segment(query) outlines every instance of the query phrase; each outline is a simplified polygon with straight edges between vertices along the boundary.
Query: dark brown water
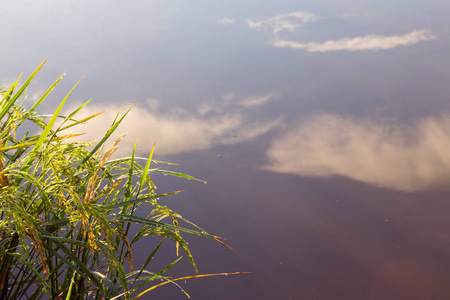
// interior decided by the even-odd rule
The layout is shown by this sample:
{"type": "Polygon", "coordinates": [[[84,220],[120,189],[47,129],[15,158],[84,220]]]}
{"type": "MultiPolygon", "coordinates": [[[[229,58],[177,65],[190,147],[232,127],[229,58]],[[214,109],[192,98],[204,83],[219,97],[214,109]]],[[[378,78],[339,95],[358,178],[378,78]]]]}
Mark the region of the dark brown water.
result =
{"type": "MultiPolygon", "coordinates": [[[[104,118],[113,118],[121,106],[134,106],[120,132],[129,132],[120,154],[128,154],[134,141],[138,141],[140,155],[146,156],[157,139],[156,158],[181,164],[173,169],[206,180],[208,184],[164,176],[154,176],[159,192],[186,190],[181,194],[166,198],[162,202],[211,233],[224,237],[234,252],[211,240],[186,236],[201,273],[246,271],[252,274],[212,277],[181,282],[181,286],[195,299],[228,299],[423,300],[450,299],[450,95],[448,3],[441,1],[379,1],[372,3],[357,1],[230,1],[214,3],[210,1],[133,1],[126,4],[120,1],[2,1],[0,11],[0,86],[7,86],[23,71],[27,75],[47,56],[49,60],[29,92],[30,103],[64,71],[68,73],[44,108],[51,114],[56,104],[82,75],[86,76],[71,98],[70,107],[94,97],[85,114],[109,109],[104,118]]],[[[156,271],[175,259],[175,247],[168,242],[150,267],[156,271]]],[[[167,285],[147,295],[147,299],[181,299],[185,297],[176,287],[167,285]]],[[[196,273],[184,258],[168,275],[178,277],[196,273]]],[[[150,239],[135,249],[135,264],[160,240],[150,239]]],[[[90,139],[101,133],[109,122],[102,119],[85,128],[90,139]]]]}

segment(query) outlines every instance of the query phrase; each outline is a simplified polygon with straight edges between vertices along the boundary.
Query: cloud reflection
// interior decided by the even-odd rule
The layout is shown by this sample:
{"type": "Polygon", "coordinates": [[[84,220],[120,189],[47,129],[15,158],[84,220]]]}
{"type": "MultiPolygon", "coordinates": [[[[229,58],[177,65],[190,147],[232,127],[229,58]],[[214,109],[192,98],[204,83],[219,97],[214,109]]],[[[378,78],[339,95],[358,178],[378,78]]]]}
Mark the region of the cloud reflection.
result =
{"type": "Polygon", "coordinates": [[[284,48],[303,49],[309,52],[347,51],[374,50],[383,50],[392,49],[401,46],[413,45],[422,41],[427,41],[435,39],[437,37],[427,30],[415,30],[409,33],[403,35],[387,36],[370,34],[369,35],[332,40],[328,40],[324,42],[302,42],[286,39],[281,37],[281,31],[293,32],[304,24],[322,19],[311,13],[299,11],[291,13],[284,14],[258,21],[247,20],[247,25],[251,28],[270,31],[274,36],[271,44],[275,47],[284,48]]]}
{"type": "Polygon", "coordinates": [[[317,17],[313,14],[308,12],[297,11],[291,13],[283,14],[279,15],[259,21],[253,21],[248,18],[247,23],[250,28],[263,29],[267,29],[272,30],[276,34],[283,30],[287,30],[291,32],[300,27],[302,23],[306,23],[316,21],[317,17]]]}
{"type": "MultiPolygon", "coordinates": [[[[139,104],[134,106],[117,130],[117,135],[128,132],[117,153],[121,155],[130,155],[135,140],[137,140],[140,152],[148,152],[156,139],[157,143],[157,154],[162,155],[171,155],[188,151],[207,149],[217,145],[228,145],[248,141],[267,132],[281,123],[281,118],[263,124],[258,122],[251,122],[244,112],[224,113],[211,113],[207,115],[189,112],[181,109],[177,109],[164,113],[158,111],[156,100],[152,99],[145,105],[139,104]]],[[[80,138],[84,141],[90,141],[101,138],[110,126],[120,108],[117,104],[103,105],[88,105],[77,115],[78,119],[106,110],[104,114],[88,121],[86,127],[80,126],[69,133],[83,132],[87,133],[80,138]]],[[[66,112],[76,109],[73,107],[66,112]]],[[[132,105],[124,105],[129,108],[132,105]]]]}
{"type": "Polygon", "coordinates": [[[300,124],[294,129],[284,134],[272,142],[271,146],[266,153],[269,162],[264,168],[271,171],[308,176],[322,176],[339,175],[381,187],[385,187],[409,192],[447,185],[450,183],[450,156],[447,151],[450,147],[450,115],[445,115],[438,117],[429,117],[418,121],[412,126],[408,127],[334,115],[318,115],[300,124]]]}
{"type": "Polygon", "coordinates": [[[385,50],[403,46],[411,45],[423,41],[433,40],[437,37],[426,30],[419,31],[413,31],[407,34],[399,36],[390,36],[370,35],[359,37],[325,41],[322,43],[301,43],[294,41],[277,39],[273,44],[276,47],[302,49],[304,49],[309,52],[323,52],[343,50],[351,51],[364,50],[385,50]]]}
{"type": "Polygon", "coordinates": [[[259,96],[250,96],[246,97],[239,102],[238,105],[245,107],[252,107],[262,105],[272,100],[276,97],[276,93],[273,92],[268,94],[259,96]]]}

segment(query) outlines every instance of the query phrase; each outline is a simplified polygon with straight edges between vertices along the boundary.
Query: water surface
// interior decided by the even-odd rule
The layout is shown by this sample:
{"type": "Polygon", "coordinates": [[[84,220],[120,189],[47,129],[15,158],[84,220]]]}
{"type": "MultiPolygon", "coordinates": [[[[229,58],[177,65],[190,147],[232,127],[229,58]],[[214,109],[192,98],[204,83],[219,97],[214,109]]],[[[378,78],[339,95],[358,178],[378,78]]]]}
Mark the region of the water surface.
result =
{"type": "MultiPolygon", "coordinates": [[[[121,107],[134,106],[120,131],[129,133],[120,154],[128,154],[135,139],[141,155],[146,155],[157,139],[156,158],[180,163],[176,169],[206,180],[208,184],[161,176],[153,178],[161,191],[186,190],[183,194],[165,199],[165,203],[210,232],[225,237],[235,253],[211,241],[192,237],[188,238],[201,273],[251,271],[251,275],[219,277],[192,280],[182,285],[194,299],[446,299],[450,296],[449,257],[450,251],[449,198],[450,164],[449,37],[447,12],[450,7],[445,1],[379,1],[372,3],[357,1],[240,1],[135,1],[124,3],[120,1],[6,1],[0,11],[0,84],[7,87],[22,71],[27,75],[48,56],[48,61],[30,90],[28,99],[32,101],[64,71],[68,73],[43,108],[48,114],[82,75],[86,76],[71,98],[68,109],[89,99],[94,99],[85,114],[106,110],[104,118],[86,127],[87,138],[95,138],[121,107]]],[[[185,296],[174,287],[166,286],[149,295],[161,299],[181,299],[185,296]]],[[[167,250],[154,265],[155,269],[175,258],[175,250],[167,244],[167,250]]],[[[184,260],[169,274],[176,277],[195,272],[184,260]]],[[[150,240],[136,251],[136,260],[157,242],[150,240]]]]}

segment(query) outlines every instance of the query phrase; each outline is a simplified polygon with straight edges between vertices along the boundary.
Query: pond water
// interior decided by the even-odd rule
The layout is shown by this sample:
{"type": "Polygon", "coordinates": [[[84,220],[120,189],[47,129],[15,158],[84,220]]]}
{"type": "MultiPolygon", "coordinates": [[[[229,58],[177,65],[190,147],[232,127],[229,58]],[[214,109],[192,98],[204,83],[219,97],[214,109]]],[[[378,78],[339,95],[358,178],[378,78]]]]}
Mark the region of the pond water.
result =
{"type": "MultiPolygon", "coordinates": [[[[161,201],[210,232],[225,237],[234,252],[210,240],[187,237],[201,273],[248,271],[252,274],[191,280],[181,284],[193,299],[397,299],[448,299],[450,295],[450,111],[450,29],[448,15],[450,1],[329,1],[325,0],[229,1],[70,1],[20,1],[4,0],[0,9],[0,86],[8,86],[22,71],[27,75],[48,56],[48,61],[30,90],[28,99],[32,101],[65,70],[67,75],[45,105],[45,113],[51,113],[65,94],[81,77],[86,76],[71,97],[69,108],[93,98],[85,114],[107,110],[103,119],[91,123],[87,139],[100,134],[121,107],[134,106],[120,131],[129,133],[120,150],[125,155],[137,139],[140,155],[147,155],[156,139],[155,158],[180,164],[170,169],[190,174],[209,183],[162,176],[153,177],[160,192],[182,190],[186,192],[161,201]]],[[[148,295],[148,299],[182,299],[186,297],[174,286],[165,286],[148,295]]],[[[171,272],[171,276],[194,275],[194,270],[183,260],[171,272]]],[[[154,268],[175,259],[175,248],[168,244],[154,268]]],[[[158,241],[151,240],[135,250],[136,261],[158,241]]]]}

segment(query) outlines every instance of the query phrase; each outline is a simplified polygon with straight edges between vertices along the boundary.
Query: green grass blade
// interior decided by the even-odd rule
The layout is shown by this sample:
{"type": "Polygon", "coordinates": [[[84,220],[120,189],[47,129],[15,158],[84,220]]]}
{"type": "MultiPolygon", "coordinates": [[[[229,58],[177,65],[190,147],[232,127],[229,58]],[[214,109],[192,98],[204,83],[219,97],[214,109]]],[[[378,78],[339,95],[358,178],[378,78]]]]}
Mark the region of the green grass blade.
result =
{"type": "MultiPolygon", "coordinates": [[[[128,200],[131,199],[132,194],[131,194],[133,178],[134,165],[135,161],[136,144],[136,140],[133,147],[133,149],[131,159],[130,159],[128,172],[127,181],[125,184],[126,188],[124,196],[124,202],[130,201],[128,200]]],[[[122,213],[125,213],[126,209],[126,207],[124,207],[123,206],[122,213]]]]}
{"type": "Polygon", "coordinates": [[[194,177],[190,175],[185,174],[171,171],[158,169],[155,169],[154,172],[157,173],[162,173],[162,174],[174,176],[183,178],[190,179],[198,181],[205,183],[206,183],[206,181],[201,180],[194,177]]]}
{"type": "Polygon", "coordinates": [[[65,75],[65,73],[63,73],[52,85],[40,98],[32,107],[29,111],[30,113],[34,111],[46,98],[50,93],[57,85],[60,81],[65,75]]]}
{"type": "Polygon", "coordinates": [[[29,262],[18,254],[14,254],[14,255],[19,261],[30,269],[33,273],[42,283],[41,288],[46,294],[50,295],[48,288],[50,288],[46,279],[44,279],[39,271],[35,269],[35,267],[29,262]]]}
{"type": "Polygon", "coordinates": [[[116,216],[122,221],[131,222],[141,224],[146,224],[158,227],[181,231],[192,234],[196,235],[205,236],[213,238],[221,239],[220,237],[216,236],[203,232],[201,232],[181,227],[169,224],[156,221],[140,217],[128,215],[118,214],[116,216]]]}
{"type": "Polygon", "coordinates": [[[74,271],[91,279],[94,284],[103,292],[107,295],[111,297],[112,295],[104,287],[98,279],[94,275],[92,271],[88,269],[86,265],[69,249],[62,243],[60,237],[54,237],[48,232],[37,224],[34,226],[44,235],[50,240],[56,244],[61,251],[65,253],[66,256],[64,256],[56,249],[54,249],[44,242],[42,245],[49,253],[51,253],[65,263],[66,266],[70,268],[74,271]]]}
{"type": "Polygon", "coordinates": [[[106,282],[106,284],[112,292],[114,296],[115,295],[119,295],[120,293],[119,291],[113,282],[103,274],[95,271],[91,272],[96,275],[102,279],[105,284],[106,282]]]}
{"type": "Polygon", "coordinates": [[[142,273],[149,263],[153,258],[157,251],[158,251],[164,240],[165,239],[162,239],[155,248],[152,252],[148,257],[146,261],[142,267],[141,268],[139,272],[136,276],[131,284],[132,287],[133,285],[136,281],[141,275],[142,273]]]}
{"type": "Polygon", "coordinates": [[[108,210],[121,207],[125,207],[129,205],[138,203],[154,199],[156,199],[167,196],[180,193],[183,191],[176,191],[174,192],[166,193],[148,197],[135,199],[133,200],[125,201],[113,204],[106,205],[102,205],[101,208],[102,209],[108,210]]]}
{"type": "MultiPolygon", "coordinates": [[[[176,264],[182,257],[180,257],[168,265],[160,271],[145,282],[139,286],[141,287],[149,282],[150,282],[159,277],[166,272],[176,264]]],[[[133,300],[134,300],[141,297],[143,295],[153,289],[154,288],[151,288],[141,293],[132,299],[133,300]]]]}
{"type": "Polygon", "coordinates": [[[116,129],[123,120],[130,110],[131,109],[130,107],[118,121],[115,120],[110,128],[105,135],[97,144],[92,150],[89,154],[80,164],[81,165],[82,165],[88,161],[97,151],[97,150],[101,148],[106,141],[116,129]]]}
{"type": "Polygon", "coordinates": [[[148,175],[148,171],[152,160],[152,158],[156,144],[156,141],[155,141],[151,151],[148,159],[144,168],[141,179],[140,184],[139,190],[140,188],[141,190],[143,186],[148,175]]]}
{"type": "Polygon", "coordinates": [[[71,295],[74,282],[75,277],[77,273],[75,272],[74,272],[69,286],[68,293],[67,292],[66,300],[70,300],[71,299],[71,295]]]}
{"type": "MultiPolygon", "coordinates": [[[[72,120],[73,116],[74,116],[89,103],[92,99],[89,100],[77,108],[73,111],[66,117],[65,117],[63,122],[60,125],[57,131],[60,131],[62,126],[63,125],[70,120],[72,120]]],[[[77,124],[78,124],[78,122],[74,123],[77,124]]]]}
{"type": "Polygon", "coordinates": [[[36,75],[45,63],[47,60],[46,58],[35,70],[29,77],[18,91],[9,99],[8,103],[3,109],[0,113],[0,120],[2,120],[5,115],[17,100],[23,93],[32,80],[36,75]]]}
{"type": "Polygon", "coordinates": [[[206,277],[217,276],[239,275],[244,274],[250,274],[250,272],[233,272],[229,273],[223,273],[205,274],[189,276],[182,277],[166,281],[162,283],[156,285],[146,290],[138,295],[137,297],[133,298],[134,299],[138,298],[148,292],[157,288],[158,287],[177,281],[190,279],[206,277]]]}
{"type": "Polygon", "coordinates": [[[81,81],[83,79],[80,79],[66,96],[61,102],[48,123],[40,137],[35,146],[33,150],[34,151],[39,151],[48,135],[56,120],[65,103],[70,95],[76,87],[81,81]]]}
{"type": "MultiPolygon", "coordinates": [[[[36,145],[38,141],[31,141],[33,142],[28,142],[14,145],[0,148],[0,151],[5,151],[20,148],[27,147],[32,145],[36,145]]],[[[83,134],[71,134],[69,135],[61,136],[52,138],[51,141],[56,141],[64,139],[76,137],[81,135],[83,134]]]]}
{"type": "Polygon", "coordinates": [[[103,112],[97,113],[95,114],[78,121],[74,120],[75,122],[59,129],[59,131],[62,131],[77,125],[86,123],[88,121],[104,113],[104,110],[103,112]]]}
{"type": "MultiPolygon", "coordinates": [[[[14,102],[10,102],[11,97],[18,84],[22,74],[21,74],[16,81],[14,81],[4,95],[0,103],[0,109],[2,118],[6,113],[7,113],[9,108],[14,104],[14,102]]],[[[1,121],[1,117],[0,119],[1,121]]]]}

